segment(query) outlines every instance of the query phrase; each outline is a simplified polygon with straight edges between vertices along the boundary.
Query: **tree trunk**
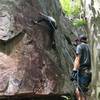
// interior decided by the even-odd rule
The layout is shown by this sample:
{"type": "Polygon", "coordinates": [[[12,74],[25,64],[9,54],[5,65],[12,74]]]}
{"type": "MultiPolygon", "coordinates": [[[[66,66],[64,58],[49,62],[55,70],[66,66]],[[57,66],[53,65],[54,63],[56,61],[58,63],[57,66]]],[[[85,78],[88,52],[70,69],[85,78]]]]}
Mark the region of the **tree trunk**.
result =
{"type": "Polygon", "coordinates": [[[86,1],[82,0],[83,2],[83,7],[85,14],[86,20],[87,18],[88,26],[90,41],[91,50],[92,62],[92,81],[91,86],[92,90],[91,95],[91,100],[100,100],[100,9],[99,11],[100,7],[100,1],[98,0],[89,0],[85,2],[86,1]]]}

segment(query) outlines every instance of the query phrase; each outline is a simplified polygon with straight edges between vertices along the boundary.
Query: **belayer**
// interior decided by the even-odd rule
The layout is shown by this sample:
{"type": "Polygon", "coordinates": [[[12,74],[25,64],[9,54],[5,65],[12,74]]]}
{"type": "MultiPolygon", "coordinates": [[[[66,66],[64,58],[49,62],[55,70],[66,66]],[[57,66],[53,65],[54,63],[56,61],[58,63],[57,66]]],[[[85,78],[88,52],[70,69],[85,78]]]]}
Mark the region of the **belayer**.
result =
{"type": "Polygon", "coordinates": [[[84,35],[80,35],[78,39],[78,43],[76,49],[76,57],[74,61],[74,67],[71,74],[71,81],[73,81],[75,88],[75,93],[77,100],[87,100],[86,97],[86,92],[88,91],[88,87],[91,81],[91,77],[92,75],[90,71],[91,69],[91,56],[89,47],[87,43],[87,37],[84,35]]]}
{"type": "Polygon", "coordinates": [[[42,22],[46,22],[45,23],[48,27],[48,31],[50,34],[49,33],[50,41],[50,47],[55,48],[55,44],[54,33],[57,28],[56,20],[51,16],[48,16],[40,12],[40,16],[39,16],[38,20],[33,21],[34,24],[38,24],[42,22]]]}

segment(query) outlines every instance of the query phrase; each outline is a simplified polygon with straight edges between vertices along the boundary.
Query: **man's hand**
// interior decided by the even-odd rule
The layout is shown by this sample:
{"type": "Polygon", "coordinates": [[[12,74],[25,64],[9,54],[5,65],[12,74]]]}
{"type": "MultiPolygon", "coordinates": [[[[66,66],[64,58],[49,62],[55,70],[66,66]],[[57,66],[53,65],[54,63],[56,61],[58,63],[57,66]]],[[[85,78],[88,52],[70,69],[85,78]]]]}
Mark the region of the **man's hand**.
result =
{"type": "Polygon", "coordinates": [[[38,22],[34,20],[30,21],[34,24],[38,24],[38,22]]]}
{"type": "Polygon", "coordinates": [[[45,16],[44,15],[42,12],[39,12],[39,15],[45,16]]]}
{"type": "Polygon", "coordinates": [[[77,78],[78,70],[73,70],[71,74],[70,79],[72,81],[77,80],[77,78]]]}

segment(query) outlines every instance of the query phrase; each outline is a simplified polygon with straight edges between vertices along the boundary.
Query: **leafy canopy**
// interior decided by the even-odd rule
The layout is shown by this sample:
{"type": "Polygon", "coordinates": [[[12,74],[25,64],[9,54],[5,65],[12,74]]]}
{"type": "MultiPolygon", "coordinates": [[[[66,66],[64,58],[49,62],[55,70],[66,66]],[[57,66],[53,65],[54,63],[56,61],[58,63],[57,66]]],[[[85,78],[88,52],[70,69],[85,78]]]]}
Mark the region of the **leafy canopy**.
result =
{"type": "Polygon", "coordinates": [[[77,16],[80,11],[81,5],[81,1],[79,0],[60,0],[60,1],[62,8],[66,15],[70,16],[73,15],[75,16],[76,14],[77,16]]]}
{"type": "Polygon", "coordinates": [[[82,19],[77,19],[73,20],[73,25],[76,27],[80,27],[86,25],[86,20],[82,19]]]}

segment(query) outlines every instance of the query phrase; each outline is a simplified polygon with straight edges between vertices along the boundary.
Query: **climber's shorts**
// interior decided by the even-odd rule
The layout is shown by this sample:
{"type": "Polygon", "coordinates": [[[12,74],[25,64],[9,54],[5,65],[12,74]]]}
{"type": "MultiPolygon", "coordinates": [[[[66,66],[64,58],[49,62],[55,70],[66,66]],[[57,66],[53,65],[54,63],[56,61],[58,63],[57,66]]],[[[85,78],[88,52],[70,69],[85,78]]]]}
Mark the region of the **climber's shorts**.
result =
{"type": "Polygon", "coordinates": [[[86,71],[88,72],[83,71],[85,72],[79,72],[79,76],[78,74],[79,78],[79,89],[80,91],[85,92],[89,91],[88,90],[88,87],[91,81],[92,74],[90,73],[92,72],[86,71]],[[80,90],[80,89],[81,89],[82,90],[80,90]]]}

